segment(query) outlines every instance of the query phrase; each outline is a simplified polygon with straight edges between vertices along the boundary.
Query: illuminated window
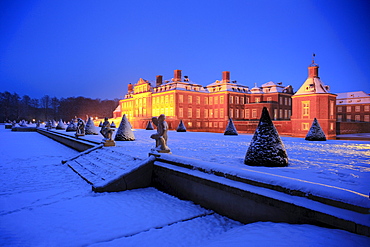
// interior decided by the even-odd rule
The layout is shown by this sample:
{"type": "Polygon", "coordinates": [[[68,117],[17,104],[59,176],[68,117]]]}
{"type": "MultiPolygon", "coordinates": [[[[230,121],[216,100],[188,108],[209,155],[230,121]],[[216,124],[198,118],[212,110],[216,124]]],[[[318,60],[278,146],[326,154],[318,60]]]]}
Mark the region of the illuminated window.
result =
{"type": "Polygon", "coordinates": [[[215,122],[214,125],[215,128],[219,127],[218,126],[218,122],[215,122]]]}
{"type": "Polygon", "coordinates": [[[201,126],[201,122],[198,122],[196,123],[198,128],[202,127],[201,126]]]}
{"type": "Polygon", "coordinates": [[[169,98],[167,94],[165,97],[165,103],[168,104],[168,103],[169,98]]]}
{"type": "Polygon", "coordinates": [[[212,127],[212,122],[209,122],[209,127],[213,128],[212,127]]]}
{"type": "Polygon", "coordinates": [[[209,104],[212,105],[213,105],[213,97],[209,97],[209,104]]]}
{"type": "Polygon", "coordinates": [[[239,109],[236,109],[235,112],[235,118],[239,118],[239,109]]]}
{"type": "Polygon", "coordinates": [[[230,96],[230,104],[233,104],[233,96],[230,96]]]}
{"type": "Polygon", "coordinates": [[[215,109],[215,114],[214,112],[215,118],[218,118],[218,109],[215,109]]]}
{"type": "Polygon", "coordinates": [[[233,109],[228,110],[230,111],[229,114],[230,118],[233,118],[233,109]]]}
{"type": "Polygon", "coordinates": [[[309,116],[310,102],[311,101],[302,101],[302,115],[305,116],[309,116]]]}
{"type": "Polygon", "coordinates": [[[330,101],[330,111],[329,109],[330,113],[330,119],[334,119],[334,101],[330,101]]]}
{"type": "Polygon", "coordinates": [[[249,109],[245,109],[245,118],[248,119],[250,118],[250,110],[249,109]]]}
{"type": "Polygon", "coordinates": [[[213,118],[213,109],[209,109],[209,118],[213,118]]]}
{"type": "Polygon", "coordinates": [[[179,103],[183,103],[183,95],[179,95],[179,103]]]}
{"type": "Polygon", "coordinates": [[[163,105],[164,101],[164,96],[161,96],[161,102],[163,105]]]}
{"type": "Polygon", "coordinates": [[[192,127],[192,122],[189,122],[187,123],[189,127],[192,127]]]}
{"type": "Polygon", "coordinates": [[[255,103],[259,103],[260,102],[260,98],[258,97],[255,98],[255,103]]]}
{"type": "Polygon", "coordinates": [[[309,130],[309,123],[302,123],[302,129],[305,130],[309,130]]]}
{"type": "Polygon", "coordinates": [[[284,113],[284,119],[287,119],[288,117],[288,112],[285,108],[284,113]]]}
{"type": "Polygon", "coordinates": [[[217,95],[214,99],[214,103],[217,104],[218,104],[218,97],[217,95]]]}
{"type": "Polygon", "coordinates": [[[200,104],[200,96],[196,96],[196,104],[200,104]]]}
{"type": "Polygon", "coordinates": [[[244,104],[244,97],[240,97],[240,104],[244,104]]]}
{"type": "Polygon", "coordinates": [[[272,101],[272,97],[267,97],[267,102],[271,102],[272,101]]]}
{"type": "Polygon", "coordinates": [[[171,110],[169,112],[169,116],[173,116],[174,115],[173,112],[173,108],[172,107],[168,109],[171,110]]]}
{"type": "Polygon", "coordinates": [[[205,122],[204,125],[206,127],[208,127],[208,122],[205,122]]]}
{"type": "Polygon", "coordinates": [[[192,118],[192,108],[189,108],[188,111],[188,118],[192,118]]]}
{"type": "Polygon", "coordinates": [[[207,105],[208,105],[208,97],[205,97],[204,100],[204,104],[207,105]]]}
{"type": "Polygon", "coordinates": [[[257,109],[252,109],[252,117],[253,119],[257,118],[257,109]]]}
{"type": "Polygon", "coordinates": [[[237,96],[235,96],[235,104],[239,104],[239,97],[237,96]]]}
{"type": "Polygon", "coordinates": [[[188,103],[191,104],[192,102],[192,96],[190,95],[188,95],[188,103]]]}
{"type": "Polygon", "coordinates": [[[205,109],[204,112],[204,118],[208,118],[208,109],[205,109]]]}
{"type": "Polygon", "coordinates": [[[278,118],[277,113],[277,109],[274,109],[274,120],[276,120],[278,118]]]}
{"type": "Polygon", "coordinates": [[[355,106],[355,110],[356,112],[360,112],[361,108],[361,106],[355,106]]]}
{"type": "Polygon", "coordinates": [[[173,95],[170,95],[170,103],[173,103],[173,99],[174,99],[173,95]]]}
{"type": "Polygon", "coordinates": [[[224,104],[224,96],[220,96],[220,104],[224,104]]]}
{"type": "Polygon", "coordinates": [[[220,128],[223,128],[223,122],[220,122],[219,125],[220,128]]]}
{"type": "Polygon", "coordinates": [[[169,109],[167,108],[165,108],[165,113],[164,113],[167,117],[169,114],[169,109]]]}
{"type": "Polygon", "coordinates": [[[220,109],[220,118],[224,118],[224,109],[220,109]]]}
{"type": "MultiPolygon", "coordinates": [[[[179,117],[182,118],[183,118],[183,108],[179,108],[179,117]]],[[[157,115],[159,115],[158,113],[157,115]]]]}
{"type": "Polygon", "coordinates": [[[334,130],[334,123],[330,123],[330,130],[334,130]]]}
{"type": "Polygon", "coordinates": [[[282,119],[283,117],[283,110],[281,109],[279,109],[279,119],[282,119]]]}
{"type": "Polygon", "coordinates": [[[196,118],[200,118],[200,109],[196,109],[196,118]]]}
{"type": "Polygon", "coordinates": [[[244,111],[243,108],[240,112],[240,118],[244,118],[244,111]]]}

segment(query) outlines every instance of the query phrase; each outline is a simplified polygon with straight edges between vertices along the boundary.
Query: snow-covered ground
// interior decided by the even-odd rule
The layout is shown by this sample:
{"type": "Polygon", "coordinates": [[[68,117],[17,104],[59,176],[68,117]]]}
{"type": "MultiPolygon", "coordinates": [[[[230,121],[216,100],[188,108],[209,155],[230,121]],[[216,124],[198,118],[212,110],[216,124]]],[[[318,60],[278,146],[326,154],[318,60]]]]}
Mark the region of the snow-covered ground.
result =
{"type": "MultiPolygon", "coordinates": [[[[74,156],[77,152],[35,132],[13,132],[0,126],[0,172],[1,176],[0,203],[0,246],[247,246],[370,246],[370,238],[335,229],[330,229],[309,225],[295,225],[282,223],[260,222],[244,225],[234,221],[187,201],[183,201],[152,188],[140,189],[116,193],[92,193],[91,186],[59,161],[74,156]]],[[[366,194],[369,192],[370,156],[370,143],[358,141],[333,141],[309,143],[299,138],[283,138],[291,165],[285,168],[252,168],[258,171],[274,172],[281,175],[319,182],[346,188],[366,194]]],[[[227,136],[213,133],[179,133],[170,131],[168,144],[174,154],[236,167],[244,168],[243,159],[252,135],[227,136]]],[[[117,148],[127,150],[128,154],[145,159],[155,142],[148,137],[155,131],[134,130],[136,141],[128,142],[117,142],[117,148]]],[[[101,136],[86,136],[87,139],[101,140],[101,136]]]]}

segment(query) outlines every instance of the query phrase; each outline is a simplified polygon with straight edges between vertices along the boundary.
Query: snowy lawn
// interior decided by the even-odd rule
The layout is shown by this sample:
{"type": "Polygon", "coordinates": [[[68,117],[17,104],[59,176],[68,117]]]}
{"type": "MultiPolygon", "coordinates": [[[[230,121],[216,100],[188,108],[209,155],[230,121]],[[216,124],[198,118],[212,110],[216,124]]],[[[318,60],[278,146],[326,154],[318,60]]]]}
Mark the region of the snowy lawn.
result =
{"type": "MultiPolygon", "coordinates": [[[[93,193],[90,186],[60,161],[69,157],[73,157],[77,152],[37,133],[12,132],[0,127],[0,161],[1,186],[0,193],[0,246],[243,246],[247,245],[256,246],[370,246],[370,238],[334,229],[329,229],[308,225],[294,225],[281,223],[259,222],[243,225],[187,201],[183,201],[152,188],[134,190],[116,193],[93,193]]],[[[369,178],[369,144],[365,142],[337,141],[329,141],[325,143],[307,143],[297,138],[283,138],[291,163],[291,167],[274,169],[277,173],[300,176],[334,183],[343,187],[352,186],[352,189],[367,188],[365,180],[369,178]],[[308,172],[308,177],[303,175],[308,172]]],[[[227,136],[210,133],[185,133],[169,132],[169,146],[174,154],[191,157],[202,160],[243,167],[243,160],[251,135],[227,136]]],[[[146,158],[147,154],[155,142],[148,137],[156,131],[134,130],[137,141],[130,142],[118,142],[118,147],[137,157],[146,158]]],[[[101,139],[101,136],[88,136],[85,138],[101,139]]]]}

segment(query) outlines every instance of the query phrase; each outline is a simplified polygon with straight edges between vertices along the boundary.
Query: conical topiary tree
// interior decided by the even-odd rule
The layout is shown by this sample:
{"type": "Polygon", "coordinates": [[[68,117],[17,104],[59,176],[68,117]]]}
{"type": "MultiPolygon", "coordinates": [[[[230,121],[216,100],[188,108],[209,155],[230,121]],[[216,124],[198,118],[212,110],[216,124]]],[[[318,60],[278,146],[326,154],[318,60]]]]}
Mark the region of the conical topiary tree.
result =
{"type": "Polygon", "coordinates": [[[76,123],[75,119],[72,119],[68,125],[66,129],[66,132],[75,132],[77,129],[77,121],[76,123]]]}
{"type": "Polygon", "coordinates": [[[146,130],[154,130],[153,126],[150,120],[149,120],[146,127],[146,130]]]}
{"type": "Polygon", "coordinates": [[[94,124],[94,123],[90,116],[85,126],[85,134],[88,135],[98,135],[99,133],[99,132],[95,125],[94,124]]]}
{"type": "Polygon", "coordinates": [[[57,124],[55,120],[53,119],[51,122],[51,128],[56,128],[57,124]]]}
{"type": "Polygon", "coordinates": [[[246,165],[257,166],[279,167],[283,167],[288,165],[288,159],[285,148],[275,127],[272,122],[266,107],[263,107],[262,114],[258,126],[251,141],[250,145],[247,151],[244,162],[246,165]]]}
{"type": "Polygon", "coordinates": [[[176,130],[178,132],[186,132],[187,131],[185,126],[182,120],[180,120],[180,122],[176,130]]]}
{"type": "Polygon", "coordinates": [[[134,141],[135,139],[133,131],[131,130],[131,126],[126,116],[126,114],[123,115],[123,116],[120,124],[114,139],[116,141],[134,141]]]}
{"type": "Polygon", "coordinates": [[[224,135],[238,135],[238,133],[233,122],[231,118],[229,116],[229,121],[224,133],[224,135]]]}
{"type": "Polygon", "coordinates": [[[64,124],[62,120],[61,118],[56,127],[56,129],[62,130],[65,130],[66,129],[64,124]]]}
{"type": "Polygon", "coordinates": [[[116,128],[116,126],[113,120],[110,127],[112,128],[116,128]]]}
{"type": "Polygon", "coordinates": [[[316,118],[314,118],[313,122],[310,129],[305,138],[305,140],[312,141],[326,141],[326,137],[318,122],[316,118]]]}

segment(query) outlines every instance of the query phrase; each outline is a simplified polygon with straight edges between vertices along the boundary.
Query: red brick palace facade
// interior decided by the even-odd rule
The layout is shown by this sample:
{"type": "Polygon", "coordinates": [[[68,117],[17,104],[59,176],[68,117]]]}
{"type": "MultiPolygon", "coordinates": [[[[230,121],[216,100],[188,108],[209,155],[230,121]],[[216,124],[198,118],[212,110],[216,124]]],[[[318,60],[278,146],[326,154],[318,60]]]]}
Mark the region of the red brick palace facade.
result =
{"type": "MultiPolygon", "coordinates": [[[[329,87],[323,84],[318,74],[319,66],[313,62],[308,68],[308,77],[299,90],[294,95],[292,86],[284,86],[280,83],[268,82],[259,87],[255,85],[253,89],[230,80],[230,72],[226,71],[222,72],[222,79],[205,86],[193,82],[186,76],[182,77],[182,70],[174,70],[174,78],[164,82],[162,75],[157,75],[155,85],[151,85],[148,80],[140,79],[135,85],[129,84],[127,93],[113,113],[114,121],[119,122],[123,114],[127,116],[133,128],[144,129],[151,117],[165,114],[170,129],[176,129],[181,119],[185,124],[186,128],[191,131],[224,132],[229,116],[233,121],[239,133],[254,133],[263,107],[267,107],[276,127],[281,135],[306,136],[314,118],[316,117],[328,138],[335,138],[337,130],[337,95],[329,92],[329,87]]],[[[363,119],[369,121],[368,116],[365,112],[363,119]]],[[[362,107],[368,111],[368,107],[362,107]]]]}

